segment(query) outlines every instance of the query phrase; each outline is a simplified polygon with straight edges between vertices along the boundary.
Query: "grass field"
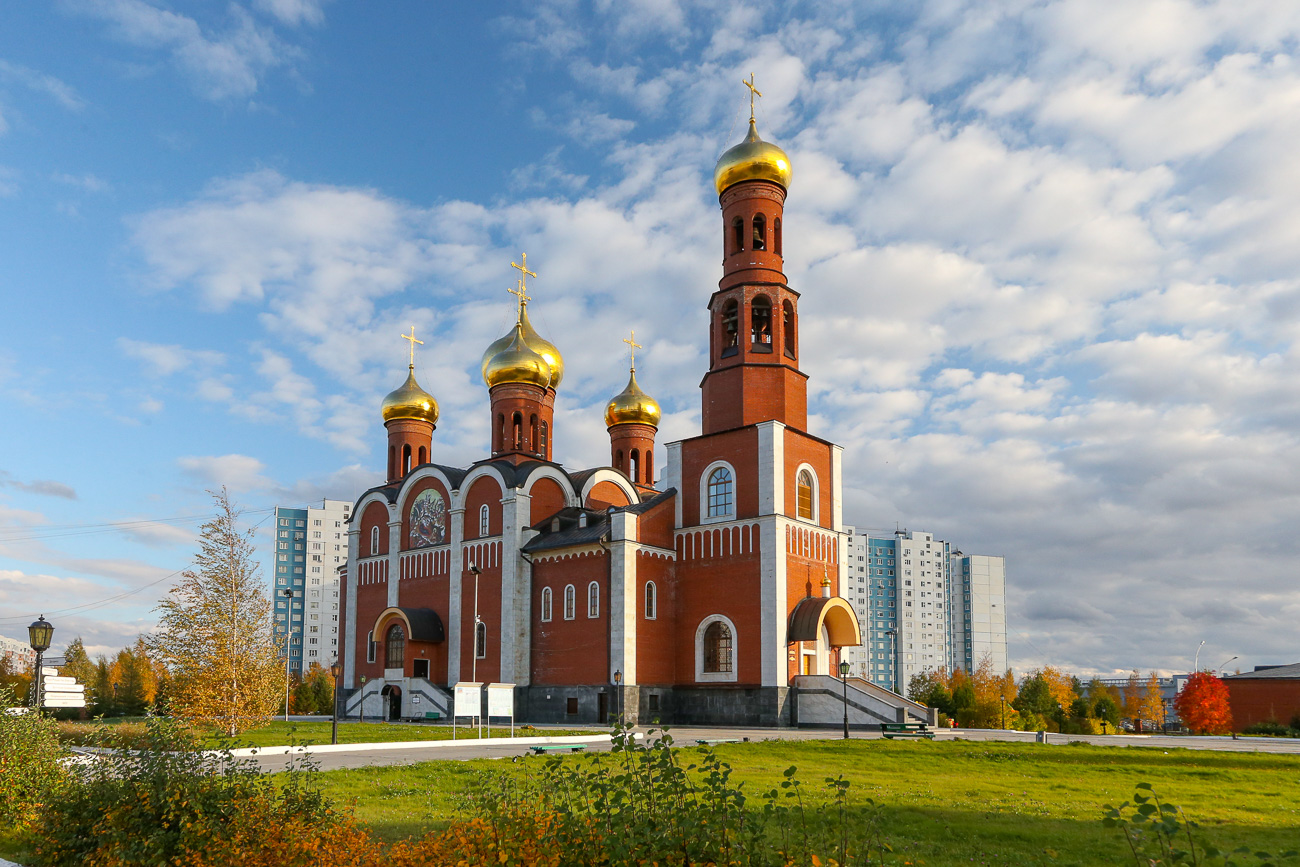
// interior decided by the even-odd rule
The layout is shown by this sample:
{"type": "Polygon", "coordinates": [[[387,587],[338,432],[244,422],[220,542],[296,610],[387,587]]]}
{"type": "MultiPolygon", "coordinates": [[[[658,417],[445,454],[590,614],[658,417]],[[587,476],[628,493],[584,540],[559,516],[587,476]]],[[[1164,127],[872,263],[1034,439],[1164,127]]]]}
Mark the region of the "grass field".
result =
{"type": "MultiPolygon", "coordinates": [[[[937,742],[831,741],[778,741],[720,746],[715,752],[735,768],[735,776],[753,796],[774,786],[789,765],[796,765],[806,790],[819,791],[826,777],[842,774],[851,781],[850,799],[860,811],[868,797],[883,806],[885,834],[900,864],[955,865],[1088,865],[1133,863],[1122,838],[1101,826],[1102,805],[1131,799],[1135,783],[1151,782],[1164,800],[1179,805],[1201,825],[1204,837],[1223,850],[1245,844],[1277,853],[1300,843],[1300,757],[1202,751],[950,741],[937,742]]],[[[319,777],[327,794],[340,803],[354,805],[355,816],[390,841],[421,833],[466,815],[465,793],[493,785],[498,775],[524,772],[523,763],[476,761],[324,772],[319,777]]],[[[571,757],[563,761],[598,761],[598,757],[571,757]]]]}

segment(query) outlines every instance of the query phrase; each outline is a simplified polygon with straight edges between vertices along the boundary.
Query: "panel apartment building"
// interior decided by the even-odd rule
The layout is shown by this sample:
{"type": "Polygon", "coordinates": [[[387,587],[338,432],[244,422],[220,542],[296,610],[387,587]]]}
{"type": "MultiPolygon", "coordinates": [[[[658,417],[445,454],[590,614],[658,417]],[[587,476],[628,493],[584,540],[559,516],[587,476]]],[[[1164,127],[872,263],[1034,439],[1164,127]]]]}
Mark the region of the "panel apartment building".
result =
{"type": "Polygon", "coordinates": [[[942,667],[972,671],[988,653],[997,671],[1005,671],[1007,659],[1004,591],[1005,569],[1003,557],[964,554],[930,532],[861,530],[845,526],[849,534],[848,595],[862,625],[863,646],[845,650],[854,675],[902,694],[913,674],[942,667]]]}
{"type": "Polygon", "coordinates": [[[339,611],[339,571],[347,558],[347,524],[352,504],[340,501],[324,500],[321,508],[298,509],[277,507],[273,588],[275,625],[278,636],[289,656],[291,670],[302,676],[315,663],[326,669],[338,656],[339,611]]]}

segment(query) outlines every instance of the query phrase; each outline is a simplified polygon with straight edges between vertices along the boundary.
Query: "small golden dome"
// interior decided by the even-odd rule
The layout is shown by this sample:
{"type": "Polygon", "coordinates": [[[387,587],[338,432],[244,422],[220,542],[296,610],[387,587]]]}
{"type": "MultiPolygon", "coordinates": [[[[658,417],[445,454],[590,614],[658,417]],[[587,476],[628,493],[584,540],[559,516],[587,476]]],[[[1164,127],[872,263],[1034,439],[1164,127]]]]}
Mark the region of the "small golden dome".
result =
{"type": "MultiPolygon", "coordinates": [[[[558,349],[538,333],[531,324],[525,304],[520,311],[518,324],[522,329],[525,344],[544,358],[551,369],[551,387],[558,388],[562,380],[564,371],[564,361],[558,349]]],[[[482,357],[481,372],[486,380],[488,365],[492,358],[507,348],[515,337],[514,329],[490,344],[482,357]]]]}
{"type": "Polygon", "coordinates": [[[635,378],[635,368],[630,373],[628,385],[622,392],[610,400],[604,416],[608,428],[620,424],[633,423],[649,425],[657,429],[661,416],[661,410],[659,404],[639,387],[635,378]]]}
{"type": "Polygon", "coordinates": [[[415,378],[412,365],[409,370],[406,382],[399,388],[388,394],[382,404],[381,412],[384,422],[399,419],[423,420],[435,425],[439,416],[439,407],[434,397],[419,386],[415,378]]]}
{"type": "Polygon", "coordinates": [[[528,345],[521,322],[514,327],[509,344],[486,361],[483,368],[483,377],[489,388],[506,383],[531,383],[546,388],[552,383],[552,370],[545,357],[528,345]]]}
{"type": "Polygon", "coordinates": [[[787,191],[793,173],[787,154],[779,147],[760,138],[757,132],[755,123],[751,118],[748,135],[743,141],[725,152],[718,161],[715,170],[715,185],[719,194],[738,182],[753,180],[767,180],[778,184],[787,191]]]}

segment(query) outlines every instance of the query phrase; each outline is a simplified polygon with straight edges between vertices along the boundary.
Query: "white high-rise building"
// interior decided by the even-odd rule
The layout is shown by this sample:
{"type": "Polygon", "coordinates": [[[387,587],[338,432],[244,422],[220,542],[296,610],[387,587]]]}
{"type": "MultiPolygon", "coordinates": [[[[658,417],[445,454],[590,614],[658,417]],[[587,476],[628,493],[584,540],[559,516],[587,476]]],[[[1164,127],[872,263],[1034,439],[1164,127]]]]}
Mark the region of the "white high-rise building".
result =
{"type": "Polygon", "coordinates": [[[321,508],[295,509],[277,507],[273,583],[276,630],[288,651],[291,669],[303,675],[314,663],[327,669],[338,656],[339,612],[339,569],[346,563],[347,551],[346,527],[352,504],[341,501],[324,500],[321,508]]]}
{"type": "Polygon", "coordinates": [[[1006,670],[1006,654],[1004,589],[1005,569],[1003,558],[953,553],[951,545],[928,532],[858,530],[848,526],[848,597],[862,625],[863,646],[844,651],[855,675],[903,694],[912,675],[943,667],[971,671],[986,652],[991,656],[997,671],[1006,670]]]}

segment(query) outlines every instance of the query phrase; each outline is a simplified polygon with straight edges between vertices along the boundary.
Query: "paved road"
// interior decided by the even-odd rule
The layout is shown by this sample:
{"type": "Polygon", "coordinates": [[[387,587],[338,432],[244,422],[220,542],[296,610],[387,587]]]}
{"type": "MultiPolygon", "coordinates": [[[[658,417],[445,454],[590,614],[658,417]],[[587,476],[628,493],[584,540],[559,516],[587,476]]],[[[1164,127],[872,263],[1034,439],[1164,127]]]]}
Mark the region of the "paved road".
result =
{"type": "MultiPolygon", "coordinates": [[[[453,742],[431,747],[387,747],[378,749],[357,745],[347,751],[314,754],[312,758],[322,770],[371,766],[406,765],[435,760],[453,761],[512,758],[528,754],[528,746],[503,739],[492,743],[459,745],[453,742]]],[[[1101,746],[1284,753],[1300,754],[1300,739],[1245,738],[1237,740],[1226,737],[1108,735],[1104,736],[1061,735],[1048,733],[1048,745],[1078,740],[1101,746]]],[[[678,745],[694,745],[696,739],[807,740],[841,738],[840,732],[823,729],[788,729],[697,727],[680,726],[670,729],[678,745]]],[[[937,731],[937,740],[950,740],[1034,742],[1035,734],[1027,732],[955,729],[937,731]]],[[[256,759],[265,771],[283,770],[287,756],[262,753],[256,759]]],[[[879,732],[852,731],[854,740],[873,740],[882,738],[879,732]]],[[[610,744],[606,741],[587,744],[587,751],[607,751],[610,744]]]]}

